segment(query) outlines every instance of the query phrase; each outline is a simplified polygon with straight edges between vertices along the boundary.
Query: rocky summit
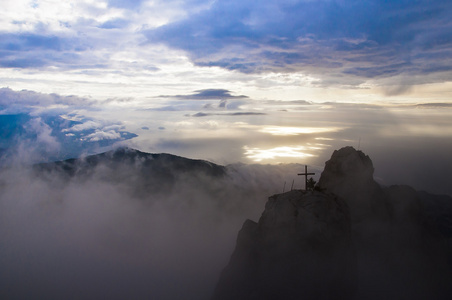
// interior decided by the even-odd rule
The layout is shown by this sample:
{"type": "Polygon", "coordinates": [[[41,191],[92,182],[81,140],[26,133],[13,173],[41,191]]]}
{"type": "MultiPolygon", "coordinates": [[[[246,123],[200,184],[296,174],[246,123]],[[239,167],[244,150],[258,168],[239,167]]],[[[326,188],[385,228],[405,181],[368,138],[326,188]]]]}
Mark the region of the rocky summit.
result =
{"type": "Polygon", "coordinates": [[[346,203],[337,197],[320,192],[309,192],[294,190],[289,192],[270,197],[265,209],[258,223],[247,220],[240,231],[237,241],[237,246],[232,256],[230,263],[221,276],[220,283],[216,289],[214,299],[299,299],[330,298],[334,295],[348,296],[349,286],[352,282],[354,259],[352,248],[349,211],[346,203]]]}
{"type": "Polygon", "coordinates": [[[352,147],[345,147],[341,149],[334,151],[330,159],[325,163],[325,167],[319,180],[318,187],[345,198],[350,209],[351,217],[354,221],[377,217],[384,217],[388,215],[386,203],[382,199],[384,198],[382,189],[373,178],[374,170],[373,164],[370,158],[362,152],[356,150],[352,147]]]}
{"type": "Polygon", "coordinates": [[[334,152],[330,160],[326,164],[318,184],[313,191],[295,190],[270,197],[258,223],[247,219],[238,235],[236,247],[227,266],[223,271],[213,297],[214,300],[223,299],[452,299],[451,253],[450,230],[443,223],[452,216],[445,217],[436,212],[447,213],[445,201],[434,197],[430,198],[408,186],[381,187],[373,178],[374,167],[370,158],[362,152],[349,146],[334,152]]]}

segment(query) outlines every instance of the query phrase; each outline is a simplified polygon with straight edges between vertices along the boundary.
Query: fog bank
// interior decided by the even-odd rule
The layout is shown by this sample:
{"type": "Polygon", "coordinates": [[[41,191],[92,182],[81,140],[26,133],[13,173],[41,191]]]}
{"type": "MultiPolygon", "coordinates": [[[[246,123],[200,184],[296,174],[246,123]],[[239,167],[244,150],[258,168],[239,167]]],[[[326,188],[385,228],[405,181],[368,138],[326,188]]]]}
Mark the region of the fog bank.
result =
{"type": "MultiPolygon", "coordinates": [[[[235,243],[236,234],[246,218],[258,219],[268,196],[282,191],[284,181],[289,181],[302,166],[292,165],[269,166],[237,165],[228,167],[226,177],[215,178],[199,174],[181,172],[176,174],[170,190],[163,193],[147,189],[146,184],[159,178],[136,179],[133,172],[141,162],[137,159],[133,165],[120,165],[112,174],[109,166],[102,164],[96,166],[91,173],[71,177],[63,176],[61,171],[38,172],[22,167],[3,170],[0,175],[0,264],[1,298],[12,299],[48,298],[91,299],[107,298],[112,299],[138,298],[153,299],[207,299],[211,296],[221,270],[226,265],[235,243]]],[[[299,177],[296,184],[302,184],[299,177]]]]}

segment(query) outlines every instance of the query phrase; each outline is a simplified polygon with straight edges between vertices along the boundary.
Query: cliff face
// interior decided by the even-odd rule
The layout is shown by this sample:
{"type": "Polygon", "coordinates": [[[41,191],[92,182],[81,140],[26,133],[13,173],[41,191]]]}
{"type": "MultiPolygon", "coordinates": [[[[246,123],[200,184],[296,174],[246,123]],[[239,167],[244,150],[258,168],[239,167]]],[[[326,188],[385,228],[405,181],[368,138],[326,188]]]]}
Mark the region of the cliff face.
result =
{"type": "Polygon", "coordinates": [[[369,157],[351,147],[346,147],[334,152],[326,164],[318,185],[319,191],[293,191],[270,197],[258,223],[247,220],[237,238],[237,245],[230,262],[221,275],[213,299],[452,299],[452,281],[450,263],[451,256],[447,244],[447,237],[435,223],[434,212],[430,205],[427,214],[418,192],[407,186],[380,187],[373,179],[374,168],[369,157]]]}
{"type": "Polygon", "coordinates": [[[265,209],[258,223],[247,220],[240,232],[237,241],[237,246],[232,256],[230,263],[221,276],[220,283],[216,289],[214,299],[306,299],[329,298],[335,296],[349,296],[355,263],[351,240],[350,219],[347,205],[337,197],[320,192],[307,192],[296,190],[270,197],[265,209]]]}

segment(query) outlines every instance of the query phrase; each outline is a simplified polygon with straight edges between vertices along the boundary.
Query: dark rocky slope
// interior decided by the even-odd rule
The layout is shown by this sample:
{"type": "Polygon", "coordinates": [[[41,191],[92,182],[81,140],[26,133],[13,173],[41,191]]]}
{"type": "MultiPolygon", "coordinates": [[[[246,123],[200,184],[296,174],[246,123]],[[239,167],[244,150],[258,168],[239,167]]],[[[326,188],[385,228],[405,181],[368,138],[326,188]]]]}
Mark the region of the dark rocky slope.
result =
{"type": "Polygon", "coordinates": [[[350,218],[347,206],[344,201],[334,196],[319,192],[309,192],[295,190],[270,197],[263,214],[258,223],[247,220],[240,231],[237,241],[237,246],[232,256],[230,263],[223,272],[215,293],[214,299],[318,299],[337,297],[348,297],[353,283],[355,259],[352,244],[350,225],[350,218]]]}

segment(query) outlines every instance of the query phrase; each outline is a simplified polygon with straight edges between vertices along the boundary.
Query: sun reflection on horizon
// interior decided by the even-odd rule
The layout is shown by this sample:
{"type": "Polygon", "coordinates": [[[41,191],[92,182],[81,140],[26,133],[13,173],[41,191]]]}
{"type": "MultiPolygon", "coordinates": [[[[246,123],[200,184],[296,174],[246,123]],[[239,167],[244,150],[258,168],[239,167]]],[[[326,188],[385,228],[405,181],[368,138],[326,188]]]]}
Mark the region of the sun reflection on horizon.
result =
{"type": "Polygon", "coordinates": [[[336,132],[341,130],[344,128],[338,127],[297,127],[277,126],[273,126],[269,127],[266,127],[260,130],[260,132],[267,133],[273,135],[286,136],[304,134],[323,133],[332,132],[336,132]]]}
{"type": "Polygon", "coordinates": [[[299,159],[314,157],[317,155],[310,153],[321,149],[323,148],[316,146],[284,146],[276,147],[268,149],[256,148],[251,148],[247,146],[242,147],[245,151],[244,155],[249,159],[255,162],[261,162],[265,160],[274,160],[280,158],[301,158],[299,159]]]}

